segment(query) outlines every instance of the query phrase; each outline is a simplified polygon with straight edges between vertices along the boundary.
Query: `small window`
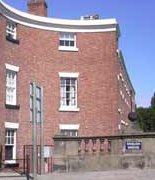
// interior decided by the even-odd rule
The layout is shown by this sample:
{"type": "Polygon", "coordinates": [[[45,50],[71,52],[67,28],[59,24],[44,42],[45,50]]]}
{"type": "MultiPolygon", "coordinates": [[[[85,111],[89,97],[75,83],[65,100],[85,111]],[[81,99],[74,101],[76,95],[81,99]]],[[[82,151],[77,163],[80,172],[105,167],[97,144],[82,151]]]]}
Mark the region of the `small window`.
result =
{"type": "Polygon", "coordinates": [[[7,21],[6,30],[6,39],[12,42],[19,44],[19,40],[17,40],[17,31],[16,33],[17,29],[17,25],[13,22],[9,21],[8,23],[7,21]]]}
{"type": "Polygon", "coordinates": [[[16,24],[12,22],[8,22],[6,28],[6,36],[10,38],[11,39],[16,39],[16,24]]]}
{"type": "Polygon", "coordinates": [[[76,130],[68,130],[64,129],[66,130],[61,130],[60,134],[61,132],[61,135],[72,137],[74,137],[78,136],[78,131],[76,130]]]}
{"type": "Polygon", "coordinates": [[[59,50],[65,50],[78,51],[78,48],[76,48],[76,34],[74,33],[60,33],[59,36],[59,50]]]}
{"type": "Polygon", "coordinates": [[[72,137],[78,136],[78,133],[80,126],[79,124],[59,124],[60,134],[66,136],[74,136],[72,137]]]}

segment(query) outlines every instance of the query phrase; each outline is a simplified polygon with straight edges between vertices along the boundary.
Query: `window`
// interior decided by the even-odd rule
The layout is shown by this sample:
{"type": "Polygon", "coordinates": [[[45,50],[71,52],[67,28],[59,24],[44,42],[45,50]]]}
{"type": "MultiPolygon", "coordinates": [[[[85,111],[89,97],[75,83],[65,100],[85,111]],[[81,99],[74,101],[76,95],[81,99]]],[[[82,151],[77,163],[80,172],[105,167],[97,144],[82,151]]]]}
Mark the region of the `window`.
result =
{"type": "Polygon", "coordinates": [[[61,124],[59,125],[60,133],[61,135],[68,136],[78,136],[78,132],[80,125],[78,124],[61,124]]]}
{"type": "Polygon", "coordinates": [[[16,96],[17,88],[17,72],[7,69],[6,72],[6,104],[12,105],[16,105],[17,103],[17,96],[16,98],[17,94],[16,96]]]}
{"type": "Polygon", "coordinates": [[[9,129],[11,130],[6,130],[5,137],[5,145],[12,145],[10,146],[14,145],[14,130],[9,129]]]}
{"type": "Polygon", "coordinates": [[[6,37],[8,37],[10,39],[14,39],[15,41],[16,37],[16,24],[12,22],[8,22],[6,26],[6,37]]]}
{"type": "Polygon", "coordinates": [[[61,106],[76,106],[77,102],[76,102],[77,86],[77,84],[76,86],[77,82],[76,78],[61,78],[61,106]]]}
{"type": "Polygon", "coordinates": [[[60,33],[59,38],[59,50],[65,50],[78,51],[78,48],[76,48],[76,34],[74,33],[60,33]]]}
{"type": "Polygon", "coordinates": [[[19,67],[13,65],[7,64],[5,64],[6,68],[6,103],[7,105],[11,105],[16,106],[17,104],[17,72],[19,71],[19,67]]]}
{"type": "Polygon", "coordinates": [[[13,129],[6,129],[5,134],[5,160],[9,162],[13,162],[15,161],[16,155],[16,131],[13,129]],[[13,159],[14,161],[12,161],[13,159]]]}
{"type": "Polygon", "coordinates": [[[75,73],[67,74],[69,73],[65,73],[63,74],[62,72],[60,79],[60,110],[80,110],[77,107],[77,78],[78,74],[77,73],[73,74],[75,73]],[[70,74],[70,78],[69,76],[70,74]]]}
{"type": "MultiPolygon", "coordinates": [[[[38,86],[35,87],[36,93],[35,91],[36,103],[36,121],[39,122],[41,121],[41,88],[38,86]]],[[[32,122],[33,116],[33,100],[34,94],[33,92],[34,88],[33,90],[33,85],[34,84],[30,83],[30,119],[32,122]]]]}
{"type": "Polygon", "coordinates": [[[5,162],[9,164],[16,163],[16,136],[17,130],[19,127],[19,123],[7,122],[5,122],[5,162]]]}
{"type": "Polygon", "coordinates": [[[76,130],[61,130],[60,134],[61,132],[61,135],[73,137],[78,136],[78,131],[76,130]]]}

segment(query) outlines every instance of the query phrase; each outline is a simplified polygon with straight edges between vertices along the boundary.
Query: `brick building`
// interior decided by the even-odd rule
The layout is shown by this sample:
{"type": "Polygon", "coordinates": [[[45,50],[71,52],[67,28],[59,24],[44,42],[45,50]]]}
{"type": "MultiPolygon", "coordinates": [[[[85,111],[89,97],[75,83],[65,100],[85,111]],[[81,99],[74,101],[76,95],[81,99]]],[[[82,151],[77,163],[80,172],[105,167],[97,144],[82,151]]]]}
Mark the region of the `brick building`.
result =
{"type": "MultiPolygon", "coordinates": [[[[28,3],[28,13],[19,11],[11,7],[0,0],[0,77],[1,81],[0,96],[0,113],[1,117],[0,122],[0,142],[3,146],[3,155],[7,163],[13,163],[13,159],[21,157],[23,152],[23,145],[32,144],[32,117],[33,113],[32,106],[32,81],[38,86],[36,95],[37,101],[37,121],[40,122],[41,114],[40,108],[41,106],[41,87],[43,90],[43,108],[44,130],[44,144],[52,144],[52,136],[61,134],[72,136],[91,136],[114,135],[124,132],[128,127],[129,122],[128,118],[128,114],[135,105],[134,99],[135,93],[131,83],[124,63],[123,56],[118,46],[119,34],[119,27],[116,19],[101,19],[97,16],[93,16],[83,17],[78,20],[55,19],[47,17],[47,3],[43,0],[34,1],[30,0],[28,3]]],[[[39,123],[37,124],[38,140],[39,142],[39,123]]]]}

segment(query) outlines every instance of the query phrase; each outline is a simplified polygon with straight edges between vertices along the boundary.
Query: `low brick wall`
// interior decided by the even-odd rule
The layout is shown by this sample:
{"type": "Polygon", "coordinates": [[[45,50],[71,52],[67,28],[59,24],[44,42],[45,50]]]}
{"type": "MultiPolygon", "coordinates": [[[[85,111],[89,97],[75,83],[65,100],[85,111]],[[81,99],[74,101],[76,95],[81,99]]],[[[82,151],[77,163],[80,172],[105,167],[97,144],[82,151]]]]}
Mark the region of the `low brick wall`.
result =
{"type": "Polygon", "coordinates": [[[115,169],[138,168],[142,169],[143,168],[155,168],[155,134],[143,134],[118,136],[96,137],[78,137],[74,138],[68,137],[55,137],[54,139],[55,145],[53,159],[53,171],[64,171],[68,172],[73,171],[89,171],[100,170],[115,169]]]}

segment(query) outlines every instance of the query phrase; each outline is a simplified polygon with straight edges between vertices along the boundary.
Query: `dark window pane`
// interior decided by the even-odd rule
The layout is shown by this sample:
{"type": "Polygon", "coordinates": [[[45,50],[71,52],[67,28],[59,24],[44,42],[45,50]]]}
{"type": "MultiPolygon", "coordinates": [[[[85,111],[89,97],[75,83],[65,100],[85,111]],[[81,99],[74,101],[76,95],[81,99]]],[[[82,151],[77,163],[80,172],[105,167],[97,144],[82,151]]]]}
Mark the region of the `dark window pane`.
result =
{"type": "Polygon", "coordinates": [[[66,98],[69,99],[70,97],[70,92],[67,92],[66,94],[66,98]]]}
{"type": "Polygon", "coordinates": [[[68,79],[70,78],[66,79],[66,85],[70,85],[70,79],[68,79]]]}
{"type": "Polygon", "coordinates": [[[5,146],[5,160],[12,160],[13,158],[13,146],[5,146]]]}
{"type": "Polygon", "coordinates": [[[71,79],[71,85],[74,86],[75,86],[75,79],[71,79]]]}
{"type": "Polygon", "coordinates": [[[70,86],[66,86],[66,92],[70,92],[70,86]]]}
{"type": "Polygon", "coordinates": [[[11,137],[11,144],[14,144],[14,137],[11,137]]]}
{"type": "Polygon", "coordinates": [[[70,46],[74,47],[74,41],[70,41],[70,46]]]}
{"type": "Polygon", "coordinates": [[[11,136],[14,136],[14,130],[11,130],[11,136]]]}
{"type": "Polygon", "coordinates": [[[64,40],[60,40],[59,42],[60,46],[64,46],[65,44],[64,40]]]}
{"type": "Polygon", "coordinates": [[[65,41],[65,46],[69,46],[69,41],[65,41]]]}
{"type": "Polygon", "coordinates": [[[66,105],[69,106],[69,104],[70,100],[68,99],[66,99],[66,105]]]}
{"type": "Polygon", "coordinates": [[[8,144],[10,144],[10,138],[8,138],[8,144]]]}

